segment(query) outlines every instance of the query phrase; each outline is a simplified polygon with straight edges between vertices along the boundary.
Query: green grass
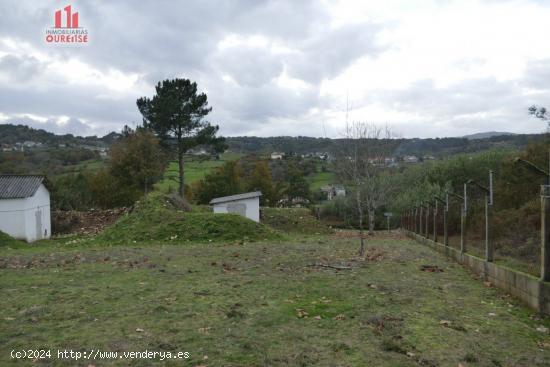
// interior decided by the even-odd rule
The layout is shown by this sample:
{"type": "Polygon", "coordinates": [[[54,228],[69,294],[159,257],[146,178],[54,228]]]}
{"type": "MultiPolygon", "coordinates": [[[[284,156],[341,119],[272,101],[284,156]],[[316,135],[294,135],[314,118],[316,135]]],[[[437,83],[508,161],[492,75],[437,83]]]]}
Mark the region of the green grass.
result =
{"type": "Polygon", "coordinates": [[[106,167],[106,161],[102,159],[92,159],[90,160],[86,160],[74,165],[70,165],[63,167],[63,171],[56,176],[62,176],[76,173],[84,171],[91,171],[93,172],[105,167],[106,167]]]}
{"type": "Polygon", "coordinates": [[[310,184],[310,190],[312,191],[316,191],[320,190],[321,187],[331,184],[335,182],[335,174],[332,172],[317,172],[307,177],[308,181],[310,184]]]}
{"type": "MultiPolygon", "coordinates": [[[[221,167],[225,162],[232,161],[239,159],[243,155],[240,153],[223,153],[219,160],[205,160],[201,161],[196,157],[187,157],[184,167],[185,173],[185,183],[189,185],[202,179],[216,168],[221,167]]],[[[166,170],[164,179],[155,184],[155,188],[160,191],[165,192],[172,190],[177,191],[178,183],[172,179],[178,177],[178,165],[177,161],[171,161],[166,170]]]]}
{"type": "Polygon", "coordinates": [[[0,232],[0,247],[5,246],[14,247],[23,246],[25,243],[21,241],[17,240],[12,237],[1,231],[0,232]]]}
{"type": "Polygon", "coordinates": [[[185,212],[175,209],[167,196],[157,192],[149,195],[141,202],[137,203],[133,212],[121,218],[92,241],[106,242],[110,244],[119,243],[128,243],[148,241],[210,241],[255,240],[280,238],[280,234],[268,227],[244,217],[234,214],[216,214],[202,210],[190,212],[185,212]]]}
{"type": "Polygon", "coordinates": [[[398,236],[369,238],[367,248],[372,260],[356,260],[357,239],[343,236],[297,238],[293,240],[235,243],[156,244],[124,246],[57,247],[46,242],[29,250],[0,247],[0,285],[3,295],[0,299],[0,365],[111,366],[333,366],[445,366],[549,366],[550,350],[538,346],[550,342],[549,335],[536,330],[541,324],[550,327],[550,319],[542,318],[494,288],[488,288],[458,265],[448,261],[428,248],[398,236]],[[11,349],[56,349],[120,351],[187,351],[191,355],[188,361],[115,360],[89,361],[60,360],[25,362],[9,359],[11,349]],[[437,265],[445,270],[440,273],[422,272],[419,267],[426,264],[437,265]],[[313,266],[318,263],[351,266],[349,271],[313,266]]]}

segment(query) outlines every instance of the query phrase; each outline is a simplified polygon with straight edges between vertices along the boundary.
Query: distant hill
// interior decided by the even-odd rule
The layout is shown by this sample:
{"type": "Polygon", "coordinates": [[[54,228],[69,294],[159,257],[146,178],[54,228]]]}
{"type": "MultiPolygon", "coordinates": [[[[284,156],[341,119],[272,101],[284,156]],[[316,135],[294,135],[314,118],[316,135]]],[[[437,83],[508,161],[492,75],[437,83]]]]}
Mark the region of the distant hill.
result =
{"type": "MultiPolygon", "coordinates": [[[[504,132],[484,132],[461,137],[446,138],[412,139],[392,139],[393,151],[394,156],[414,155],[422,157],[427,155],[437,157],[441,157],[459,153],[470,153],[495,148],[523,148],[531,141],[539,140],[544,138],[545,134],[515,134],[504,132]]],[[[298,154],[319,153],[336,153],[341,146],[347,143],[345,139],[318,138],[303,136],[293,137],[289,136],[265,137],[244,136],[240,137],[227,137],[226,141],[231,151],[249,154],[269,154],[273,151],[298,154]]],[[[36,129],[21,125],[0,124],[0,145],[5,144],[12,145],[18,142],[32,141],[41,143],[47,146],[56,147],[61,144],[67,147],[92,149],[108,147],[122,135],[114,132],[102,137],[91,136],[85,137],[80,137],[69,134],[57,135],[40,129],[36,129]]]]}
{"type": "Polygon", "coordinates": [[[49,146],[56,146],[62,144],[69,146],[90,146],[105,147],[110,145],[121,136],[119,133],[112,133],[100,138],[96,136],[81,137],[70,134],[59,135],[40,129],[32,128],[24,125],[0,124],[0,144],[5,144],[12,145],[16,143],[21,143],[26,141],[30,141],[43,144],[49,146]]]}
{"type": "Polygon", "coordinates": [[[462,137],[470,140],[483,139],[490,138],[498,136],[503,136],[518,135],[513,133],[507,132],[501,132],[492,131],[488,132],[484,132],[472,134],[464,136],[462,137]]]}
{"type": "MultiPolygon", "coordinates": [[[[461,153],[471,153],[496,148],[524,148],[529,142],[544,139],[544,134],[519,134],[499,133],[502,135],[495,135],[485,138],[472,138],[463,137],[418,139],[392,139],[394,156],[414,155],[422,157],[427,155],[437,157],[441,157],[461,153]]],[[[233,151],[245,153],[266,154],[273,152],[280,152],[302,154],[321,152],[335,153],[342,144],[346,144],[345,139],[336,139],[305,137],[290,137],[286,136],[272,137],[261,137],[245,136],[243,137],[228,137],[226,141],[229,147],[233,151]]]]}

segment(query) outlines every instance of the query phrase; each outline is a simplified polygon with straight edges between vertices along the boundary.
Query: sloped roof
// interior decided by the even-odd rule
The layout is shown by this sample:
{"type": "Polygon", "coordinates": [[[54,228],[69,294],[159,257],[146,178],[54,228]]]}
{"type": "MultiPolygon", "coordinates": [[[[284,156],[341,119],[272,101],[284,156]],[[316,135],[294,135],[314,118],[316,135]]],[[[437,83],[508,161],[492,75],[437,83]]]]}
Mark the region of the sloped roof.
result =
{"type": "Polygon", "coordinates": [[[259,191],[255,191],[257,192],[252,192],[234,195],[223,197],[215,198],[210,201],[210,204],[214,204],[218,203],[234,201],[252,198],[258,197],[262,195],[263,194],[259,191]]]}
{"type": "Polygon", "coordinates": [[[45,179],[45,176],[35,175],[0,175],[0,199],[10,199],[27,198],[33,196],[45,179]]]}

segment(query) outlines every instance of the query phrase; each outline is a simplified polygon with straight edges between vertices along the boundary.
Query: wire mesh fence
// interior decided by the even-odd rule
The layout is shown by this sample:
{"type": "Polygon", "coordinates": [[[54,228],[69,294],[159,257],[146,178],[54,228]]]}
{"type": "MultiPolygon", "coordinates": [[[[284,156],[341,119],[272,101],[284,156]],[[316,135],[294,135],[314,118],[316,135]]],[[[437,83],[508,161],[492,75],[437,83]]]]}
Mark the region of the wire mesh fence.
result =
{"type": "Polygon", "coordinates": [[[464,201],[457,197],[448,200],[448,204],[438,203],[436,208],[435,202],[424,202],[418,207],[413,208],[407,212],[407,218],[404,222],[409,230],[442,244],[445,240],[445,220],[447,229],[448,241],[448,246],[460,251],[536,276],[541,276],[541,198],[539,193],[532,192],[533,199],[518,208],[512,208],[499,201],[500,197],[494,196],[492,206],[486,192],[469,188],[466,210],[464,214],[464,201]],[[464,228],[461,227],[464,220],[464,228]]]}

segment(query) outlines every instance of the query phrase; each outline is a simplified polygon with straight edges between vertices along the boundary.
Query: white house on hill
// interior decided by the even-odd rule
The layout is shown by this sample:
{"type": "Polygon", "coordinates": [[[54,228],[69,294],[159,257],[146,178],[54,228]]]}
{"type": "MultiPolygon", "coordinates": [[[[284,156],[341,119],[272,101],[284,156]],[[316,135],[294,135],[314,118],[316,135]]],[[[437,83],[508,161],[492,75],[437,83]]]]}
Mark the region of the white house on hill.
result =
{"type": "Polygon", "coordinates": [[[217,198],[211,200],[210,203],[213,207],[214,213],[232,213],[241,215],[260,223],[259,199],[262,193],[258,191],[257,192],[253,192],[217,198]]]}
{"type": "Polygon", "coordinates": [[[6,233],[12,237],[30,242],[40,239],[50,238],[51,234],[50,205],[50,195],[48,190],[44,184],[45,180],[45,176],[29,175],[0,175],[0,231],[6,233]]]}

